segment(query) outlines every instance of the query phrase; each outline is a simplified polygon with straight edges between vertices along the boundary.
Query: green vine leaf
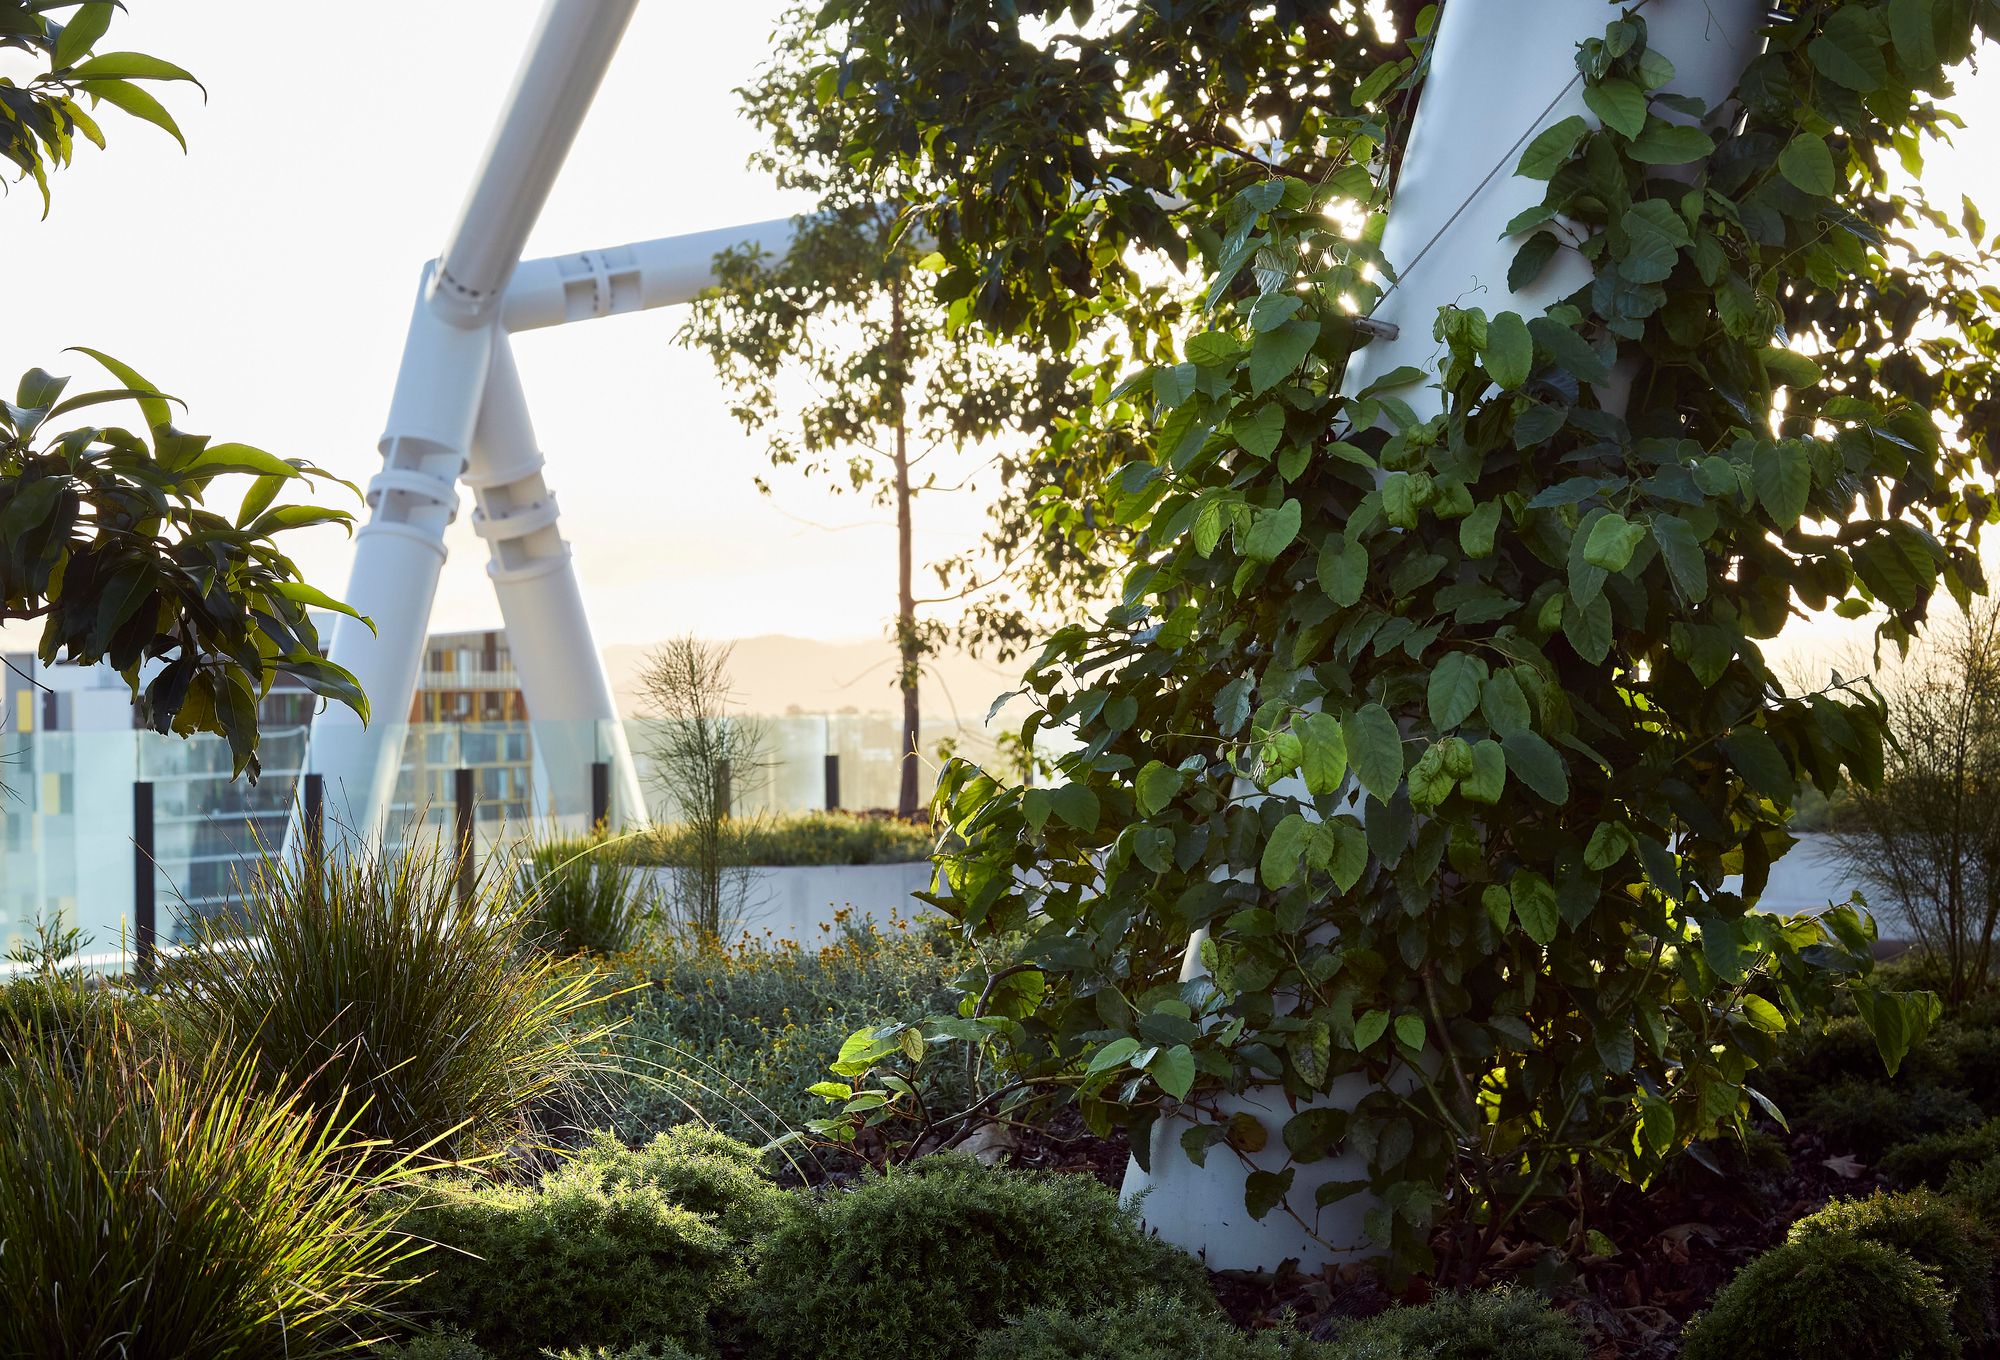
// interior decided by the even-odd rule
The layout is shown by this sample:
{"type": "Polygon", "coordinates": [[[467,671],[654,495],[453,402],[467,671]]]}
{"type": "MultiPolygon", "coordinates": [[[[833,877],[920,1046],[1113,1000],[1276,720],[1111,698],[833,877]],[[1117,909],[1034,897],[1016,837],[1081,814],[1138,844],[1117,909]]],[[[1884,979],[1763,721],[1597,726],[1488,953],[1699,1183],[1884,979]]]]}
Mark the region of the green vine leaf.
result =
{"type": "Polygon", "coordinates": [[[1606,126],[1615,129],[1630,141],[1640,135],[1647,117],[1647,100],[1644,92],[1630,80],[1614,77],[1584,87],[1584,102],[1606,126]]]}
{"type": "Polygon", "coordinates": [[[1404,765],[1402,737],[1395,720],[1381,704],[1369,703],[1348,716],[1343,725],[1347,753],[1351,767],[1361,786],[1385,804],[1403,781],[1404,765]]]}
{"type": "Polygon", "coordinates": [[[1715,142],[1706,132],[1697,127],[1669,122],[1656,117],[1649,121],[1644,131],[1629,146],[1630,158],[1643,165],[1680,165],[1705,158],[1715,151],[1715,142]]]}
{"type": "Polygon", "coordinates": [[[1524,150],[1515,168],[1515,173],[1525,179],[1549,180],[1572,155],[1577,145],[1589,132],[1589,124],[1579,115],[1570,115],[1538,133],[1524,150]]]}
{"type": "Polygon", "coordinates": [[[1810,133],[1801,133],[1789,142],[1779,156],[1778,165],[1781,173],[1788,182],[1805,193],[1821,197],[1831,197],[1839,187],[1833,157],[1823,138],[1810,133]]]}
{"type": "Polygon", "coordinates": [[[1518,314],[1510,311],[1499,313],[1488,321],[1486,344],[1481,354],[1490,378],[1503,389],[1517,389],[1526,382],[1532,369],[1533,343],[1527,325],[1518,314]]]}

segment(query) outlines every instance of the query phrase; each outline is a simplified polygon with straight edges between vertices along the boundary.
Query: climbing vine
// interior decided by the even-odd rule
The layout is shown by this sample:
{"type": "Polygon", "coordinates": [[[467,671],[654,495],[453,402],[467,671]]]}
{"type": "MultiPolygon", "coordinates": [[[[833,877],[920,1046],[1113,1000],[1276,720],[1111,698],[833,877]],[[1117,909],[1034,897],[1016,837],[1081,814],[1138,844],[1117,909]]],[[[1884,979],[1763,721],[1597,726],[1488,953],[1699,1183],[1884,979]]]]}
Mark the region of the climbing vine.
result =
{"type": "MultiPolygon", "coordinates": [[[[1592,282],[1541,316],[1448,307],[1437,319],[1444,411],[1421,420],[1395,395],[1414,369],[1343,399],[1339,382],[1373,297],[1382,198],[1358,237],[1329,229],[1327,209],[1358,197],[1354,174],[1253,183],[1200,236],[1211,273],[1203,318],[1169,358],[1136,371],[1107,401],[1151,404],[1154,456],[1118,470],[1106,491],[1136,547],[1120,601],[1097,626],[1056,633],[1027,675],[1027,735],[1060,727],[1077,740],[1054,787],[1008,787],[963,762],[946,770],[938,802],[957,839],[937,902],[995,963],[983,1000],[917,1030],[931,1045],[978,1044],[1013,1078],[1007,1101],[1066,1093],[1100,1131],[1122,1123],[1142,1157],[1155,1120],[1252,1086],[1280,1086],[1298,1112],[1274,1128],[1243,1114],[1194,1123],[1181,1142],[1195,1159],[1282,1143],[1293,1165],[1249,1176],[1252,1212],[1316,1213],[1291,1194],[1296,1167],[1341,1151],[1366,1161],[1367,1178],[1323,1187],[1317,1203],[1371,1190],[1370,1232],[1405,1267],[1435,1267],[1440,1246],[1470,1273],[1495,1236],[1589,1165],[1642,1184],[1671,1157],[1772,1107],[1755,1085],[1779,1038],[1847,988],[1892,1067],[1934,1016],[1934,999],[1881,992],[1866,981],[1873,926],[1853,907],[1788,920],[1754,912],[1800,787],[1880,778],[1883,709],[1865,685],[1790,690],[1761,649],[1799,611],[1873,617],[1886,643],[1906,642],[1943,590],[1962,602],[1982,588],[1975,541],[1991,516],[1995,290],[1977,211],[1946,213],[1913,191],[1926,146],[1953,124],[1948,73],[2000,19],[1986,0],[1804,3],[1748,67],[1733,120],[1669,92],[1671,57],[1649,46],[1643,7],[1623,12],[1576,56],[1589,110],[1533,138],[1512,171],[1548,184],[1544,202],[1515,221],[1517,289],[1569,250],[1590,261],[1592,282]],[[1310,1103],[1351,1072],[1372,1088],[1351,1110],[1310,1103]],[[1180,979],[1191,931],[1204,975],[1180,979]]],[[[874,1090],[870,1066],[920,1060],[927,1046],[884,1030],[847,1074],[874,1090]]]]}

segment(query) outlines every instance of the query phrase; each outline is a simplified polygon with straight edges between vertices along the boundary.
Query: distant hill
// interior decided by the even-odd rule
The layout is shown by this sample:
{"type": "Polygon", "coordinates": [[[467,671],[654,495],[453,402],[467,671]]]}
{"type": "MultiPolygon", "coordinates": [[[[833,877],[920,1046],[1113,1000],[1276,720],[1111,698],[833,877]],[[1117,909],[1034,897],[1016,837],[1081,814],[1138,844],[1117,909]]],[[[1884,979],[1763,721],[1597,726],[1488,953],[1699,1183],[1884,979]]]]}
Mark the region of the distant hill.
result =
{"type": "MultiPolygon", "coordinates": [[[[734,640],[730,667],[738,704],[747,712],[770,715],[787,713],[900,712],[894,645],[886,640],[827,642],[781,635],[765,635],[734,640]]],[[[967,727],[980,726],[994,697],[1017,686],[1021,663],[991,664],[962,653],[935,656],[929,663],[919,691],[926,718],[947,718],[954,712],[967,727]]],[[[634,682],[648,647],[615,644],[604,649],[604,661],[622,714],[639,717],[642,705],[634,682]]]]}

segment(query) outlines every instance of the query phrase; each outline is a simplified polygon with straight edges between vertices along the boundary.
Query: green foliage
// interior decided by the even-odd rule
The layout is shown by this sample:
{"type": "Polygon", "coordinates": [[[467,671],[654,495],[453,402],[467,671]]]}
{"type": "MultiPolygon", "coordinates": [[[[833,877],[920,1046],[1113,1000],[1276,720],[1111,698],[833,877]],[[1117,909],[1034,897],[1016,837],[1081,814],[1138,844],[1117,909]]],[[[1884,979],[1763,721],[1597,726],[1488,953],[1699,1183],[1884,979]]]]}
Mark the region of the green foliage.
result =
{"type": "Polygon", "coordinates": [[[745,1284],[753,1244],[773,1232],[786,1214],[787,1198],[762,1176],[754,1151],[704,1130],[684,1129],[664,1134],[635,1153],[602,1134],[531,1188],[464,1181],[441,1184],[424,1192],[403,1220],[406,1231],[443,1244],[427,1261],[435,1270],[412,1294],[412,1304],[467,1332],[498,1360],[533,1360],[547,1348],[598,1346],[625,1348],[666,1339],[701,1355],[711,1354],[710,1326],[726,1316],[745,1284]]]}
{"type": "Polygon", "coordinates": [[[33,1000],[25,989],[65,984],[47,979],[10,987],[0,1001],[9,1041],[0,1076],[0,1233],[0,1354],[111,1360],[132,1356],[307,1357],[346,1353],[367,1339],[409,1268],[413,1247],[393,1231],[381,1192],[400,1172],[355,1173],[351,1165],[359,1151],[343,1118],[314,1118],[291,1098],[261,1095],[249,1064],[217,1049],[186,1059],[134,1032],[118,1006],[102,1006],[79,1026],[73,997],[33,1000]]]}
{"type": "MultiPolygon", "coordinates": [[[[110,663],[132,688],[143,721],[158,732],[213,732],[228,738],[236,774],[258,775],[256,704],[281,674],[368,717],[367,700],[350,673],[323,658],[308,605],[353,614],[353,610],[309,586],[274,541],[281,531],[353,520],[349,512],[273,501],[292,482],[340,481],[302,459],[283,460],[247,444],[218,442],[173,428],[168,397],[122,362],[79,347],[117,378],[117,388],[63,397],[68,381],[37,368],[22,376],[13,403],[0,403],[0,623],[41,621],[38,655],[43,662],[110,663]],[[44,428],[57,416],[129,398],[146,421],[143,436],[115,427],[44,428]],[[251,476],[235,520],[202,508],[218,477],[251,476]]],[[[96,50],[120,5],[110,0],[74,4],[0,0],[0,51],[19,51],[48,66],[23,84],[0,78],[0,154],[35,181],[48,211],[48,171],[69,165],[77,134],[103,148],[104,135],[80,101],[111,105],[184,141],[171,115],[139,82],[195,81],[186,70],[146,53],[96,50]],[[50,11],[74,8],[66,24],[49,18],[50,11]]]]}
{"type": "MultiPolygon", "coordinates": [[[[815,950],[788,943],[727,948],[705,943],[668,943],[619,960],[626,977],[642,985],[613,999],[612,1014],[622,1022],[607,1040],[600,1074],[619,1132],[632,1140],[694,1119],[757,1144],[772,1140],[825,1112],[825,1102],[808,1091],[855,1029],[889,1019],[912,1020],[952,1003],[951,981],[964,967],[964,958],[938,933],[848,928],[815,950]]],[[[946,1101],[962,1097],[967,1090],[963,1067],[944,1063],[937,1090],[946,1101]]]]}
{"type": "Polygon", "coordinates": [[[1961,1165],[1946,1178],[1943,1188],[1944,1195],[1967,1210],[1992,1234],[2000,1234],[2000,1156],[1982,1163],[1961,1165]]]}
{"type": "Polygon", "coordinates": [[[107,0],[72,5],[43,3],[39,0],[0,0],[0,49],[24,53],[44,66],[23,85],[11,79],[0,83],[0,155],[17,167],[23,180],[32,177],[40,191],[46,216],[50,202],[48,172],[69,166],[78,135],[102,149],[106,140],[92,113],[104,103],[161,128],[185,148],[185,141],[171,115],[139,82],[196,82],[190,73],[160,58],[129,51],[97,51],[120,5],[107,0]],[[48,12],[73,7],[67,22],[57,22],[48,12]]]}
{"type": "Polygon", "coordinates": [[[1979,1125],[1930,1134],[1894,1145],[1881,1157],[1879,1169],[1897,1183],[1910,1186],[1939,1187],[1958,1167],[1979,1164],[2000,1156],[2000,1118],[1979,1125]]]}
{"type": "Polygon", "coordinates": [[[161,979],[164,1004],[191,1032],[220,1037],[248,1057],[266,1090],[300,1090],[307,1103],[324,1111],[343,1105],[354,1114],[356,1129],[398,1151],[428,1150],[432,1155],[482,1153],[520,1134],[529,1104],[562,1088],[577,1073],[577,1049],[602,1037],[579,1022],[598,997],[593,976],[548,955],[524,951],[527,920],[507,885],[490,872],[479,874],[472,897],[461,905],[456,860],[440,843],[421,841],[401,850],[357,849],[316,872],[304,863],[268,855],[246,885],[236,915],[188,923],[194,944],[161,979]]]}
{"type": "MultiPolygon", "coordinates": [[[[1352,1072],[1374,1088],[1347,1119],[1315,1119],[1286,1141],[1301,1162],[1344,1150],[1366,1161],[1372,1237],[1418,1268],[1445,1213],[1468,1261],[1585,1160],[1641,1185],[1688,1142],[1739,1127],[1759,1108],[1755,1070],[1844,986],[1891,1070],[1937,1017],[1936,1000],[1868,986],[1873,927],[1851,908],[1791,921],[1755,912],[1799,787],[1880,777],[1882,705],[1863,685],[1790,693],[1761,650],[1796,611],[1872,614],[1885,642],[1906,641],[1942,590],[1962,600],[1978,587],[1995,305],[1977,281],[1984,240],[1885,187],[1879,163],[1949,125],[1945,72],[1983,33],[1969,6],[1939,3],[1927,51],[1866,31],[1889,75],[1865,100],[1816,71],[1806,46],[1853,5],[1808,4],[1751,59],[1741,87],[1745,118],[1711,137],[1673,121],[1685,100],[1652,94],[1637,136],[1581,125],[1536,151],[1549,188],[1529,222],[1565,220],[1597,281],[1532,320],[1448,308],[1439,318],[1441,414],[1420,420],[1394,390],[1426,376],[1411,369],[1345,398],[1340,381],[1377,295],[1374,216],[1357,240],[1327,226],[1325,212],[1383,207],[1362,165],[1397,134],[1366,108],[1313,130],[1356,156],[1309,183],[1277,173],[1239,190],[1200,226],[1207,308],[1174,351],[1128,354],[1128,379],[1105,399],[1141,406],[1158,433],[1149,459],[1123,467],[1106,487],[1134,549],[1122,596],[1097,627],[1059,630],[1029,672],[1027,729],[1074,733],[1064,789],[1012,789],[960,762],[943,773],[938,810],[965,841],[938,901],[974,939],[1021,941],[994,964],[1039,969],[1040,998],[992,1028],[1019,1073],[1075,1093],[1094,1127],[1126,1124],[1138,1148],[1167,1103],[1265,1084],[1305,1100],[1352,1072]],[[1813,196],[1783,176],[1777,159],[1798,135],[1839,128],[1834,196],[1813,196]],[[1934,254],[1899,243],[1930,221],[1960,239],[1934,254]],[[1198,928],[1206,977],[1180,982],[1182,949],[1198,928]],[[1634,378],[1624,411],[1608,409],[1614,368],[1634,378]]],[[[1634,15],[1578,52],[1584,85],[1660,89],[1669,63],[1634,15]]],[[[893,77],[856,57],[863,82],[893,77]]]]}
{"type": "MultiPolygon", "coordinates": [[[[840,811],[816,811],[745,820],[737,846],[744,863],[761,866],[823,865],[865,865],[918,862],[930,858],[936,837],[927,824],[888,817],[864,816],[840,811]]],[[[690,854],[683,844],[693,833],[679,823],[656,826],[621,844],[618,851],[631,863],[641,865],[673,865],[689,862],[690,854]]]]}
{"type": "Polygon", "coordinates": [[[1835,1202],[1801,1220],[1791,1228],[1788,1240],[1801,1243],[1840,1234],[1898,1250],[1932,1272],[1950,1296],[1953,1325],[1962,1342],[1977,1349],[1993,1334],[1995,1250],[1989,1231],[1963,1207],[1921,1189],[1898,1194],[1877,1193],[1869,1198],[1835,1202]]]}
{"type": "Polygon", "coordinates": [[[529,920],[528,935],[536,944],[564,955],[585,953],[608,957],[639,944],[648,920],[649,907],[644,888],[628,868],[620,847],[602,835],[581,838],[550,836],[531,841],[522,891],[529,920]]]}
{"type": "Polygon", "coordinates": [[[1215,1312],[1182,1299],[1149,1294],[1080,1315],[1040,1307],[1006,1327],[983,1335],[973,1353],[974,1360],[1325,1360],[1333,1360],[1332,1350],[1289,1331],[1240,1332],[1215,1312]]]}
{"type": "Polygon", "coordinates": [[[1802,1115],[1802,1122],[1822,1134],[1832,1148],[1874,1160],[1891,1148],[1933,1135],[1968,1129],[1980,1122],[1980,1108],[1963,1092],[1930,1087],[1902,1090],[1851,1080],[1831,1086],[1809,1102],[1802,1115]]]}
{"type": "Polygon", "coordinates": [[[228,738],[237,773],[258,773],[256,704],[280,675],[368,716],[367,700],[349,673],[323,658],[308,606],[354,612],[307,585],[275,542],[281,532],[323,524],[351,525],[350,512],[272,501],[292,483],[340,482],[312,464],[172,428],[169,399],[118,360],[85,349],[115,376],[119,387],[62,398],[68,381],[37,369],[23,376],[13,403],[0,403],[0,621],[39,621],[41,661],[108,662],[130,685],[145,724],[160,732],[215,732],[228,738]],[[112,426],[82,426],[57,432],[47,423],[78,410],[130,399],[146,420],[143,434],[112,426]],[[252,477],[234,520],[203,507],[220,478],[252,477]]]}
{"type": "Polygon", "coordinates": [[[1550,1310],[1544,1300],[1529,1292],[1503,1289],[1480,1293],[1442,1293],[1421,1305],[1396,1308],[1345,1329],[1340,1336],[1342,1360],[1582,1360],[1586,1352],[1574,1325],[1566,1317],[1550,1310]]]}
{"type": "Polygon", "coordinates": [[[750,1304],[763,1354],[773,1357],[812,1355],[828,1360],[873,1360],[885,1356],[941,1355],[969,1347],[978,1333],[1034,1308],[1077,1311],[1131,1299],[1148,1290],[1198,1301],[1207,1295],[1204,1273],[1192,1259],[1146,1235],[1110,1191],[1087,1176],[1041,1176],[987,1169],[965,1157],[925,1157],[904,1169],[819,1195],[771,1238],[762,1256],[750,1304]]]}
{"type": "Polygon", "coordinates": [[[1716,1297],[1709,1310],[1692,1321],[1683,1334],[1682,1360],[1737,1360],[1753,1353],[1761,1360],[1818,1360],[1837,1355],[1846,1360],[1954,1360],[1963,1350],[1950,1322],[1951,1297],[1931,1274],[1905,1254],[1872,1241],[1834,1234],[1784,1244],[1750,1262],[1716,1297]]]}
{"type": "MultiPolygon", "coordinates": [[[[491,1360],[491,1354],[462,1332],[449,1330],[419,1337],[402,1344],[379,1348],[374,1353],[383,1360],[491,1360]]],[[[554,1360],[697,1360],[696,1354],[670,1341],[656,1341],[625,1349],[613,1350],[604,1347],[574,1348],[542,1353],[554,1360]]]]}

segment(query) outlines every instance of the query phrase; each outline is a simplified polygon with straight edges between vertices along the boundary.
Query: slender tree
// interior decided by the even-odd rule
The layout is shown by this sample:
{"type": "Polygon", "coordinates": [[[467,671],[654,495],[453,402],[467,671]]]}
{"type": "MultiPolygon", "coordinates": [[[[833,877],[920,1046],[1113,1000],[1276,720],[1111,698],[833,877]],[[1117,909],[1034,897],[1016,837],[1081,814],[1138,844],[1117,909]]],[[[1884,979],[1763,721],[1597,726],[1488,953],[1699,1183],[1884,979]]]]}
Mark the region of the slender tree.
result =
{"type": "Polygon", "coordinates": [[[1983,601],[1882,674],[1889,738],[1880,786],[1851,782],[1832,831],[1846,866],[1877,908],[1901,922],[1938,968],[1948,1004],[1956,1005],[1991,983],[1995,929],[2000,926],[2000,608],[1983,601]]]}
{"type": "MultiPolygon", "coordinates": [[[[845,157],[853,138],[851,108],[824,98],[814,57],[825,50],[801,15],[792,15],[777,46],[782,55],[741,93],[748,114],[771,141],[753,162],[785,187],[813,192],[817,205],[798,219],[794,243],[782,259],[739,250],[717,258],[718,284],[694,306],[680,339],[709,355],[732,394],[732,412],[745,428],[765,435],[773,465],[791,465],[893,511],[897,530],[896,602],[891,631],[896,644],[903,733],[898,812],[912,816],[920,805],[917,761],[921,670],[948,630],[929,610],[988,594],[1007,564],[961,556],[928,565],[939,592],[921,595],[913,532],[919,499],[969,489],[1007,458],[1005,436],[1044,431],[1070,391],[1067,370],[1021,349],[977,342],[937,288],[936,261],[923,241],[905,232],[902,219],[920,187],[899,174],[859,172],[845,157]]],[[[996,639],[1025,638],[1030,629],[989,602],[981,619],[996,639]]]]}

